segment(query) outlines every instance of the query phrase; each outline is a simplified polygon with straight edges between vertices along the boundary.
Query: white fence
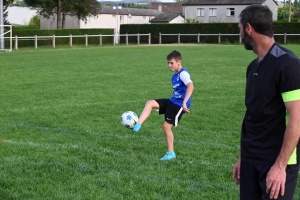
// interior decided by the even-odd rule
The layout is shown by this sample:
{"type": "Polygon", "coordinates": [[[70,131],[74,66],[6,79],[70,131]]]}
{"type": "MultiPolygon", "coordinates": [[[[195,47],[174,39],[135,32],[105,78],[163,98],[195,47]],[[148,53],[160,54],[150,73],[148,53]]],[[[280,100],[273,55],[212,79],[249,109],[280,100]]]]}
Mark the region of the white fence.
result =
{"type": "MultiPolygon", "coordinates": [[[[136,37],[137,39],[137,45],[141,44],[140,43],[140,37],[143,36],[147,36],[148,38],[148,43],[150,46],[151,42],[151,33],[147,34],[123,34],[103,35],[99,34],[99,35],[79,35],[57,36],[54,35],[50,36],[36,36],[38,35],[33,36],[19,37],[18,36],[12,37],[6,37],[4,38],[9,38],[10,40],[14,40],[15,44],[15,49],[18,50],[18,44],[19,40],[33,40],[34,42],[34,48],[37,49],[38,47],[38,41],[41,40],[52,40],[52,48],[56,48],[56,39],[59,38],[69,38],[69,46],[72,47],[73,45],[73,38],[78,37],[85,38],[85,46],[88,46],[89,44],[88,42],[90,37],[99,37],[99,45],[102,46],[102,43],[103,37],[113,37],[113,40],[112,45],[115,45],[120,44],[120,37],[125,37],[125,42],[124,44],[128,45],[128,38],[131,37],[136,37]]],[[[163,36],[175,36],[179,37],[177,41],[179,45],[181,42],[181,38],[187,36],[192,36],[197,37],[197,43],[201,43],[200,37],[203,36],[217,36],[217,41],[220,45],[222,42],[222,36],[234,36],[239,38],[239,42],[241,45],[241,37],[237,34],[200,34],[201,33],[195,34],[165,34],[159,33],[159,44],[163,44],[162,37],[163,36]]],[[[287,40],[287,36],[300,36],[300,34],[289,34],[283,33],[285,34],[274,34],[274,36],[283,36],[284,38],[284,44],[286,44],[287,40]]]]}
{"type": "Polygon", "coordinates": [[[0,51],[12,51],[12,26],[10,25],[0,25],[0,30],[1,28],[0,35],[0,51]],[[5,48],[5,46],[4,42],[5,38],[8,38],[9,40],[9,48],[5,48]],[[8,29],[5,33],[5,27],[8,27],[9,31],[8,29]],[[4,36],[9,35],[9,37],[6,37],[4,36]]]}

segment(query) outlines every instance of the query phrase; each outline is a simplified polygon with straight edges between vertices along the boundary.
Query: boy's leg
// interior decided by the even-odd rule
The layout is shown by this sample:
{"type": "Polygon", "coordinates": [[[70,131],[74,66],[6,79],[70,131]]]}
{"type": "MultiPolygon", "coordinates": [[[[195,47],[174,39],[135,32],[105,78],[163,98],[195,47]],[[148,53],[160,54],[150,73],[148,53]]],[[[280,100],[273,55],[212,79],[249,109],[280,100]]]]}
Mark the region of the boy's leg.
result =
{"type": "Polygon", "coordinates": [[[147,101],[143,110],[139,118],[138,122],[141,124],[150,116],[152,109],[159,109],[159,104],[154,100],[150,100],[148,101],[147,101]]]}
{"type": "Polygon", "coordinates": [[[174,151],[174,148],[173,144],[174,140],[174,134],[173,136],[172,128],[173,124],[171,124],[165,121],[163,125],[163,129],[165,134],[167,146],[167,153],[159,160],[168,160],[175,159],[176,157],[176,155],[174,151]]]}
{"type": "Polygon", "coordinates": [[[171,124],[165,121],[163,125],[163,129],[165,134],[166,139],[167,147],[168,152],[173,152],[174,150],[174,134],[173,136],[172,128],[173,124],[171,124]]]}
{"type": "Polygon", "coordinates": [[[140,130],[141,126],[142,123],[150,116],[152,109],[158,109],[159,107],[159,103],[158,105],[157,101],[153,100],[148,100],[150,101],[147,101],[143,110],[143,111],[140,116],[137,123],[135,125],[133,129],[134,132],[138,132],[140,130]]]}
{"type": "Polygon", "coordinates": [[[160,159],[163,160],[168,160],[175,159],[176,157],[176,155],[174,151],[174,145],[173,147],[174,143],[173,144],[174,140],[174,136],[172,130],[172,128],[173,124],[171,124],[165,121],[163,125],[163,129],[165,134],[167,146],[167,153],[160,159]]]}

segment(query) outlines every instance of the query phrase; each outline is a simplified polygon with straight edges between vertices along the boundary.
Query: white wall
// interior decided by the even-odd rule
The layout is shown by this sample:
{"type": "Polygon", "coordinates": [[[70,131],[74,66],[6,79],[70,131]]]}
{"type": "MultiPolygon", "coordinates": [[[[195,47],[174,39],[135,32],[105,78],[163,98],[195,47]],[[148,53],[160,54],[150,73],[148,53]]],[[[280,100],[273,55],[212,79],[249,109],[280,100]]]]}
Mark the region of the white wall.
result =
{"type": "Polygon", "coordinates": [[[155,17],[153,16],[136,16],[120,15],[116,15],[118,16],[111,14],[101,14],[97,16],[99,17],[92,17],[88,18],[86,22],[82,20],[80,20],[80,28],[112,28],[116,30],[117,25],[118,27],[117,32],[119,32],[120,24],[149,24],[149,18],[150,20],[155,17]]]}
{"type": "Polygon", "coordinates": [[[274,0],[266,0],[267,1],[262,4],[263,5],[264,5],[268,6],[273,13],[273,20],[276,21],[277,21],[278,11],[278,6],[272,1],[274,0]]]}
{"type": "MultiPolygon", "coordinates": [[[[185,16],[185,18],[198,19],[198,21],[205,23],[214,22],[239,22],[239,16],[241,12],[248,5],[207,5],[194,5],[190,6],[183,6],[183,13],[185,16]],[[209,9],[211,8],[216,8],[217,10],[217,16],[209,16],[209,9]],[[227,9],[229,8],[234,8],[235,11],[234,16],[227,16],[227,9]],[[204,8],[204,15],[203,17],[199,16],[197,16],[197,9],[200,8],[204,8]]],[[[273,14],[273,20],[277,20],[277,5],[272,1],[274,0],[268,0],[262,5],[266,5],[272,10],[273,14]]]]}
{"type": "Polygon", "coordinates": [[[36,9],[31,9],[28,7],[24,7],[10,6],[12,7],[8,7],[8,15],[7,20],[8,18],[9,23],[14,24],[23,25],[27,25],[32,17],[38,14],[36,9]]]}
{"type": "MultiPolygon", "coordinates": [[[[40,28],[44,30],[45,29],[56,29],[57,27],[57,20],[56,15],[54,15],[49,18],[40,18],[40,28]]],[[[64,29],[75,29],[80,28],[79,20],[77,18],[67,15],[66,16],[66,17],[64,29]]]]}
{"type": "Polygon", "coordinates": [[[215,22],[238,22],[239,18],[240,17],[238,17],[240,13],[245,7],[246,6],[241,6],[237,5],[233,6],[229,5],[223,6],[212,5],[206,6],[199,5],[199,6],[194,5],[196,6],[189,6],[185,7],[185,18],[190,18],[195,19],[193,18],[199,19],[197,20],[204,23],[215,22]],[[209,16],[209,10],[212,8],[216,8],[217,10],[216,16],[209,16]],[[234,8],[234,12],[235,10],[234,16],[227,16],[227,9],[230,8],[234,8]],[[197,16],[197,9],[199,9],[202,8],[204,9],[204,16],[197,16]]]}
{"type": "Polygon", "coordinates": [[[185,21],[185,19],[181,16],[177,16],[177,17],[169,22],[170,24],[175,23],[184,23],[185,21]]]}
{"type": "MultiPolygon", "coordinates": [[[[118,31],[120,27],[120,24],[149,24],[149,20],[153,19],[155,17],[153,16],[132,16],[124,15],[106,14],[100,14],[96,17],[92,16],[92,17],[87,18],[87,20],[78,20],[77,17],[72,17],[67,15],[66,18],[65,28],[67,29],[76,28],[108,28],[115,29],[116,32],[116,28],[118,25],[118,31]]],[[[45,18],[41,18],[41,29],[56,29],[57,26],[56,15],[49,18],[50,19],[45,18]]]]}

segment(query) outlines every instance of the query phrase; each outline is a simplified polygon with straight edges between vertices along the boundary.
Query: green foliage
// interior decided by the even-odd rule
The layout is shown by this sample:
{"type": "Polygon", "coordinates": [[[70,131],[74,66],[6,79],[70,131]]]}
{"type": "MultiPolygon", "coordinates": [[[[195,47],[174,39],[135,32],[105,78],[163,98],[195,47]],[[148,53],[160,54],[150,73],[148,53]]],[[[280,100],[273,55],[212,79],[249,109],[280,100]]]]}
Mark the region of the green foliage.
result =
{"type": "Polygon", "coordinates": [[[186,18],[185,21],[185,23],[190,24],[199,24],[200,23],[198,19],[194,18],[186,18]]]}
{"type": "Polygon", "coordinates": [[[34,15],[36,16],[33,16],[30,20],[28,25],[35,26],[41,27],[40,26],[40,19],[38,15],[34,15]]]}
{"type": "MultiPolygon", "coordinates": [[[[178,34],[176,33],[185,34],[220,34],[236,34],[236,36],[222,36],[222,41],[226,41],[226,43],[230,43],[234,44],[239,42],[239,31],[237,23],[210,23],[190,24],[184,23],[186,24],[121,24],[121,34],[137,34],[135,33],[146,34],[151,33],[151,43],[155,44],[159,43],[159,33],[164,34],[178,34]]],[[[275,34],[282,34],[286,33],[295,34],[300,34],[300,28],[299,30],[300,23],[274,23],[274,30],[275,34]]],[[[218,35],[213,36],[201,35],[200,40],[201,43],[218,43],[218,35]]],[[[178,36],[176,35],[174,36],[162,36],[162,44],[174,43],[178,43],[178,36]]],[[[197,35],[193,36],[181,36],[181,43],[197,43],[197,35]]],[[[289,36],[287,41],[290,43],[300,43],[300,38],[297,36],[289,36]]],[[[129,37],[129,43],[137,43],[137,37],[129,37]]],[[[140,40],[141,43],[148,43],[148,37],[141,37],[140,40]]],[[[285,42],[283,36],[279,37],[276,37],[277,42],[281,43],[285,42]]],[[[121,43],[125,43],[125,37],[121,37],[121,43]]]]}
{"type": "MultiPolygon", "coordinates": [[[[63,15],[67,13],[78,17],[78,19],[85,19],[89,16],[96,16],[101,8],[101,5],[99,1],[95,0],[83,0],[79,1],[75,0],[58,0],[60,1],[54,0],[24,0],[24,1],[28,6],[38,8],[40,9],[40,15],[44,17],[48,17],[54,14],[61,13],[63,15]],[[57,2],[61,2],[60,4],[57,2]]],[[[61,27],[64,23],[63,19],[59,24],[58,22],[58,26],[57,28],[61,27]]],[[[57,15],[60,16],[59,14],[57,15]]]]}
{"type": "MultiPolygon", "coordinates": [[[[0,53],[1,66],[0,83],[1,96],[0,103],[0,199],[7,200],[126,200],[219,200],[239,200],[239,186],[232,181],[232,169],[239,153],[240,131],[245,110],[244,97],[246,67],[255,56],[252,52],[244,50],[243,45],[183,45],[177,46],[166,46],[99,47],[88,48],[46,49],[36,50],[26,48],[8,53],[0,53]],[[162,129],[164,118],[154,111],[137,134],[121,126],[118,118],[125,110],[132,110],[140,115],[147,100],[155,98],[169,97],[173,94],[170,79],[173,73],[169,71],[166,61],[167,54],[176,48],[183,55],[183,64],[191,74],[195,88],[190,115],[184,114],[178,126],[174,129],[176,160],[164,162],[158,159],[166,152],[165,138],[162,129]]],[[[288,46],[300,57],[300,45],[288,46]]],[[[295,199],[300,199],[300,180],[298,180],[295,199]]]]}
{"type": "MultiPolygon", "coordinates": [[[[13,26],[13,32],[22,30],[35,30],[40,29],[40,26],[36,25],[28,25],[24,26],[13,26]]],[[[15,32],[17,33],[19,32],[15,32]]]]}

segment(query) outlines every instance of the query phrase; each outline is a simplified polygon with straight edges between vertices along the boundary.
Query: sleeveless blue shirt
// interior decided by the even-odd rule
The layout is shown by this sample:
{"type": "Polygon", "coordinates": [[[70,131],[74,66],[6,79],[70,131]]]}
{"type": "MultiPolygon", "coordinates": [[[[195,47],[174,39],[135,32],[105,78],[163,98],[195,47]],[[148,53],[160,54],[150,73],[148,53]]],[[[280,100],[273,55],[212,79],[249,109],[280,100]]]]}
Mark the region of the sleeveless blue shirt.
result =
{"type": "MultiPolygon", "coordinates": [[[[180,78],[180,74],[185,71],[185,72],[189,73],[188,72],[186,69],[182,68],[178,73],[175,73],[172,77],[172,84],[174,91],[173,89],[173,94],[170,100],[172,103],[177,105],[181,107],[186,93],[187,87],[184,83],[180,78]]],[[[186,104],[189,109],[190,107],[192,98],[190,97],[187,102],[186,104]]]]}

